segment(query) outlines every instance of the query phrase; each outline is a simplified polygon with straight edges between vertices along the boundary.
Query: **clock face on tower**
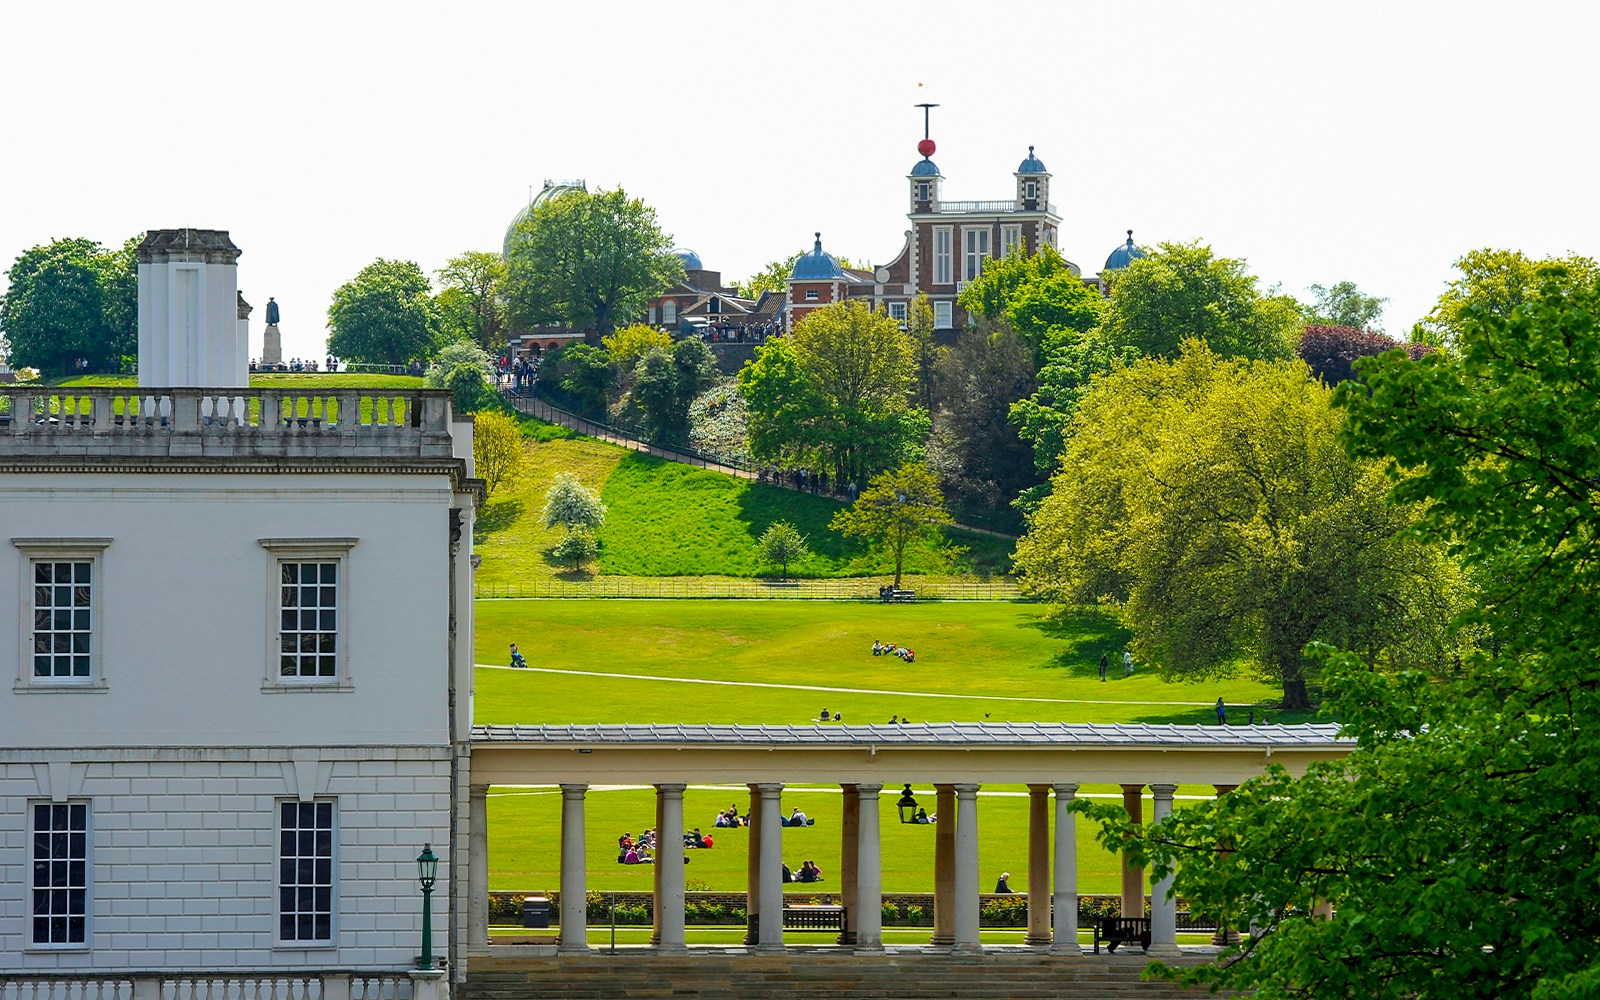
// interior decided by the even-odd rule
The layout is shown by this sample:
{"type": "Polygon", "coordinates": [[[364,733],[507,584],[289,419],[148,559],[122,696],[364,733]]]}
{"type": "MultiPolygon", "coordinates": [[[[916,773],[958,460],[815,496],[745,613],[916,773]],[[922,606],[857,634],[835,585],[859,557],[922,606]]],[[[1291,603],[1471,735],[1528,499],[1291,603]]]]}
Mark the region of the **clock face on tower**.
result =
{"type": "Polygon", "coordinates": [[[876,280],[879,282],[887,282],[889,279],[889,269],[885,266],[881,266],[876,269],[875,274],[876,280]]]}

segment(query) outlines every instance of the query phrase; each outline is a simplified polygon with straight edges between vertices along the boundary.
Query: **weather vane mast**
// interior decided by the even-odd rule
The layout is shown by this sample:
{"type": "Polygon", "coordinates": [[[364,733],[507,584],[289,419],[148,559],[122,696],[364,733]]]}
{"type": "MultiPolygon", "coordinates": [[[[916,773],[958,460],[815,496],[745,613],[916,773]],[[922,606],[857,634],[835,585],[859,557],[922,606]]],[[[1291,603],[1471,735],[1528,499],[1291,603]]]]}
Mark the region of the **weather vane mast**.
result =
{"type": "Polygon", "coordinates": [[[924,109],[925,139],[931,138],[929,127],[930,110],[941,105],[933,103],[921,103],[914,106],[924,109]]]}

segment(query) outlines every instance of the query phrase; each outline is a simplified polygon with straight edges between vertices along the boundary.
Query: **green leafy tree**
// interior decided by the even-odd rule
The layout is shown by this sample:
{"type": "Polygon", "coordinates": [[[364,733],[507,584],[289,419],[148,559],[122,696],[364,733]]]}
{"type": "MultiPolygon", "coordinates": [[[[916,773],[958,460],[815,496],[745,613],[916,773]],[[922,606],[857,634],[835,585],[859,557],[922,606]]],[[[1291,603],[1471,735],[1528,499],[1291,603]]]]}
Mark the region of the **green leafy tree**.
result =
{"type": "Polygon", "coordinates": [[[1317,325],[1347,327],[1358,330],[1382,333],[1381,318],[1388,299],[1367,294],[1361,291],[1353,281],[1338,281],[1330,287],[1317,284],[1308,286],[1314,297],[1314,304],[1309,307],[1307,321],[1317,325]]]}
{"type": "Polygon", "coordinates": [[[989,327],[1007,323],[1033,350],[1036,368],[1061,344],[1074,342],[1099,323],[1105,302],[1096,290],[1090,289],[1053,248],[1046,246],[1032,257],[1019,252],[987,262],[980,276],[968,284],[957,300],[963,307],[986,322],[989,327]]]}
{"type": "Polygon", "coordinates": [[[962,336],[939,364],[940,402],[928,448],[928,460],[952,506],[963,513],[963,520],[974,517],[1017,531],[1010,502],[1022,491],[1042,482],[1035,466],[1033,449],[1008,419],[1012,406],[1031,395],[1036,387],[1031,348],[1019,335],[1005,327],[991,334],[968,333],[962,336]]]}
{"type": "Polygon", "coordinates": [[[658,227],[655,209],[617,189],[592,193],[574,190],[538,206],[527,219],[519,223],[508,244],[506,296],[513,319],[527,325],[558,321],[580,330],[593,330],[600,338],[611,335],[619,320],[641,314],[648,299],[683,278],[682,261],[671,252],[672,238],[658,227]]]}
{"type": "Polygon", "coordinates": [[[787,581],[787,568],[789,564],[803,560],[809,553],[806,537],[789,521],[778,521],[771,524],[759,539],[758,546],[767,562],[780,566],[780,579],[787,581]]]}
{"type": "Polygon", "coordinates": [[[689,439],[689,409],[697,396],[712,385],[716,373],[715,362],[709,348],[698,338],[688,338],[673,345],[670,351],[655,346],[637,360],[632,379],[631,400],[642,412],[650,441],[682,445],[689,439]]]}
{"type": "Polygon", "coordinates": [[[1095,330],[1076,341],[1059,345],[1036,376],[1037,390],[1031,395],[1014,403],[1010,410],[1010,420],[1017,426],[1020,437],[1032,443],[1035,470],[1044,475],[1053,474],[1065,447],[1070,424],[1078,404],[1089,389],[1094,379],[1106,375],[1118,367],[1131,365],[1139,356],[1136,348],[1113,349],[1095,330]]]}
{"type": "Polygon", "coordinates": [[[561,526],[569,533],[577,531],[596,531],[603,525],[606,514],[606,507],[596,492],[587,488],[573,473],[563,472],[557,474],[555,482],[547,491],[542,515],[546,528],[561,526]]]}
{"type": "Polygon", "coordinates": [[[586,344],[575,343],[563,347],[552,359],[547,359],[541,367],[542,372],[548,370],[541,381],[550,380],[566,393],[585,415],[597,419],[604,419],[614,378],[613,365],[607,353],[601,348],[586,344]]]}
{"type": "Polygon", "coordinates": [[[137,349],[137,268],[134,251],[142,237],[133,237],[115,252],[87,239],[64,239],[25,250],[8,270],[9,290],[0,303],[0,326],[10,339],[13,363],[68,374],[74,370],[73,363],[81,357],[97,370],[119,371],[124,358],[133,356],[137,349]]]}
{"type": "Polygon", "coordinates": [[[787,282],[803,252],[796,252],[787,258],[769,262],[747,280],[735,283],[736,290],[741,297],[757,299],[764,290],[781,294],[787,289],[787,282]]]}
{"type": "Polygon", "coordinates": [[[451,339],[469,340],[491,351],[499,352],[505,345],[504,317],[501,299],[506,267],[503,257],[492,252],[466,251],[449,259],[444,267],[434,273],[442,287],[437,300],[444,333],[451,339]]]}
{"type": "Polygon", "coordinates": [[[1562,268],[1508,314],[1486,307],[1464,309],[1453,350],[1411,361],[1394,351],[1360,363],[1361,379],[1340,389],[1348,446],[1362,459],[1394,464],[1396,504],[1423,506],[1422,534],[1455,550],[1485,589],[1457,627],[1484,636],[1447,677],[1376,672],[1352,653],[1327,654],[1330,701],[1355,749],[1294,778],[1280,769],[1155,825],[1134,828],[1101,808],[1105,843],[1130,847],[1159,874],[1176,869],[1175,889],[1197,910],[1257,931],[1249,942],[1205,966],[1167,973],[1260,997],[1566,1000],[1594,997],[1600,982],[1600,917],[1591,888],[1600,851],[1600,631],[1600,565],[1592,556],[1600,542],[1594,415],[1600,405],[1600,290],[1562,268]],[[1331,906],[1331,917],[1314,916],[1318,902],[1331,906]]]}
{"type": "Polygon", "coordinates": [[[1413,332],[1413,339],[1439,347],[1452,345],[1465,329],[1469,307],[1475,307],[1507,319],[1518,305],[1537,299],[1548,286],[1567,291],[1592,286],[1600,277],[1600,265],[1590,258],[1577,255],[1536,260],[1518,251],[1483,248],[1469,252],[1454,263],[1461,275],[1451,282],[1434,307],[1413,332]]]}
{"type": "Polygon", "coordinates": [[[852,506],[835,514],[829,528],[849,537],[862,537],[893,558],[894,565],[894,588],[900,589],[906,553],[914,546],[921,544],[937,549],[940,527],[953,523],[937,481],[927,467],[919,463],[908,463],[875,476],[852,506]]]}
{"type": "Polygon", "coordinates": [[[1242,260],[1216,257],[1210,247],[1197,243],[1166,243],[1119,271],[1102,324],[1106,340],[1115,350],[1131,346],[1144,355],[1174,358],[1184,340],[1199,339],[1220,356],[1270,360],[1291,358],[1303,321],[1299,310],[1287,296],[1263,296],[1242,260]]]}
{"type": "Polygon", "coordinates": [[[925,293],[919,291],[907,305],[906,332],[913,342],[918,374],[918,398],[920,405],[931,413],[935,404],[936,368],[947,350],[934,342],[934,319],[932,307],[925,293]]]}
{"type": "Polygon", "coordinates": [[[808,314],[790,335],[765,345],[737,376],[749,410],[752,451],[758,459],[816,462],[832,472],[837,482],[858,481],[901,461],[922,440],[928,429],[927,412],[909,403],[917,378],[914,341],[894,321],[858,302],[832,305],[808,314]]]}
{"type": "Polygon", "coordinates": [[[1453,611],[1458,589],[1438,552],[1418,545],[1407,534],[1416,512],[1387,502],[1388,483],[1380,462],[1351,462],[1336,438],[1340,421],[1330,404],[1331,393],[1299,364],[1223,360],[1195,341],[1174,361],[1147,359],[1097,381],[1080,404],[1051,494],[1035,511],[1015,556],[1027,592],[1066,604],[1111,600],[1136,632],[1135,653],[1170,674],[1216,675],[1248,662],[1283,685],[1285,708],[1309,707],[1307,644],[1318,639],[1361,650],[1377,662],[1445,664],[1453,653],[1435,627],[1453,611]]]}
{"type": "Polygon", "coordinates": [[[604,338],[602,344],[614,365],[621,369],[632,369],[641,357],[653,349],[668,351],[672,348],[672,338],[669,334],[644,324],[631,324],[604,338]]]}
{"type": "Polygon", "coordinates": [[[490,357],[483,348],[472,342],[458,341],[444,348],[424,379],[429,388],[443,388],[451,391],[456,412],[465,414],[481,410],[495,401],[497,395],[491,384],[493,373],[490,357]]]}
{"type": "Polygon", "coordinates": [[[336,290],[328,311],[330,352],[355,361],[393,365],[402,365],[428,357],[439,331],[439,321],[426,276],[415,262],[378,259],[336,290]]]}
{"type": "Polygon", "coordinates": [[[475,413],[473,435],[474,468],[477,476],[485,481],[487,495],[491,495],[500,487],[514,483],[526,463],[523,437],[515,419],[504,413],[493,411],[475,413]]]}
{"type": "Polygon", "coordinates": [[[570,562],[573,572],[579,570],[585,562],[593,559],[598,553],[598,545],[590,532],[582,529],[567,532],[551,550],[551,555],[559,561],[570,562]]]}

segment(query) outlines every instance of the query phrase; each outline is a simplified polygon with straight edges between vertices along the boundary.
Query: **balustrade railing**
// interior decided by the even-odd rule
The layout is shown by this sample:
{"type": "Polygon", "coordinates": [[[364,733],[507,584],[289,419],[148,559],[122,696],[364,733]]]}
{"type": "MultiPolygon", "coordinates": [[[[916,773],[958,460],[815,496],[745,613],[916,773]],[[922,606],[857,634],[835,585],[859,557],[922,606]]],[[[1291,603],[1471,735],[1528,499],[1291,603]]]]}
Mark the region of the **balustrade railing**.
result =
{"type": "Polygon", "coordinates": [[[0,1000],[413,1000],[414,990],[410,976],[404,971],[310,971],[208,972],[62,973],[42,972],[0,974],[0,1000]]]}

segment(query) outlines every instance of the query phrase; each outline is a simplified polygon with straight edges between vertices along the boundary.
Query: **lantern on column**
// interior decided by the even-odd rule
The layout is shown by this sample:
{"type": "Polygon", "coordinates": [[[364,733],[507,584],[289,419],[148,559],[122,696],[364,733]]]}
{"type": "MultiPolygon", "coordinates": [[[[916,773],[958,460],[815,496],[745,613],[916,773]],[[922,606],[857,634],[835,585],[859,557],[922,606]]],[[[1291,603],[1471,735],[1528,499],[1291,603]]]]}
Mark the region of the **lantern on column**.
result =
{"type": "Polygon", "coordinates": [[[905,783],[901,797],[897,804],[901,824],[909,824],[914,822],[918,808],[918,804],[913,794],[910,783],[905,783]]]}

